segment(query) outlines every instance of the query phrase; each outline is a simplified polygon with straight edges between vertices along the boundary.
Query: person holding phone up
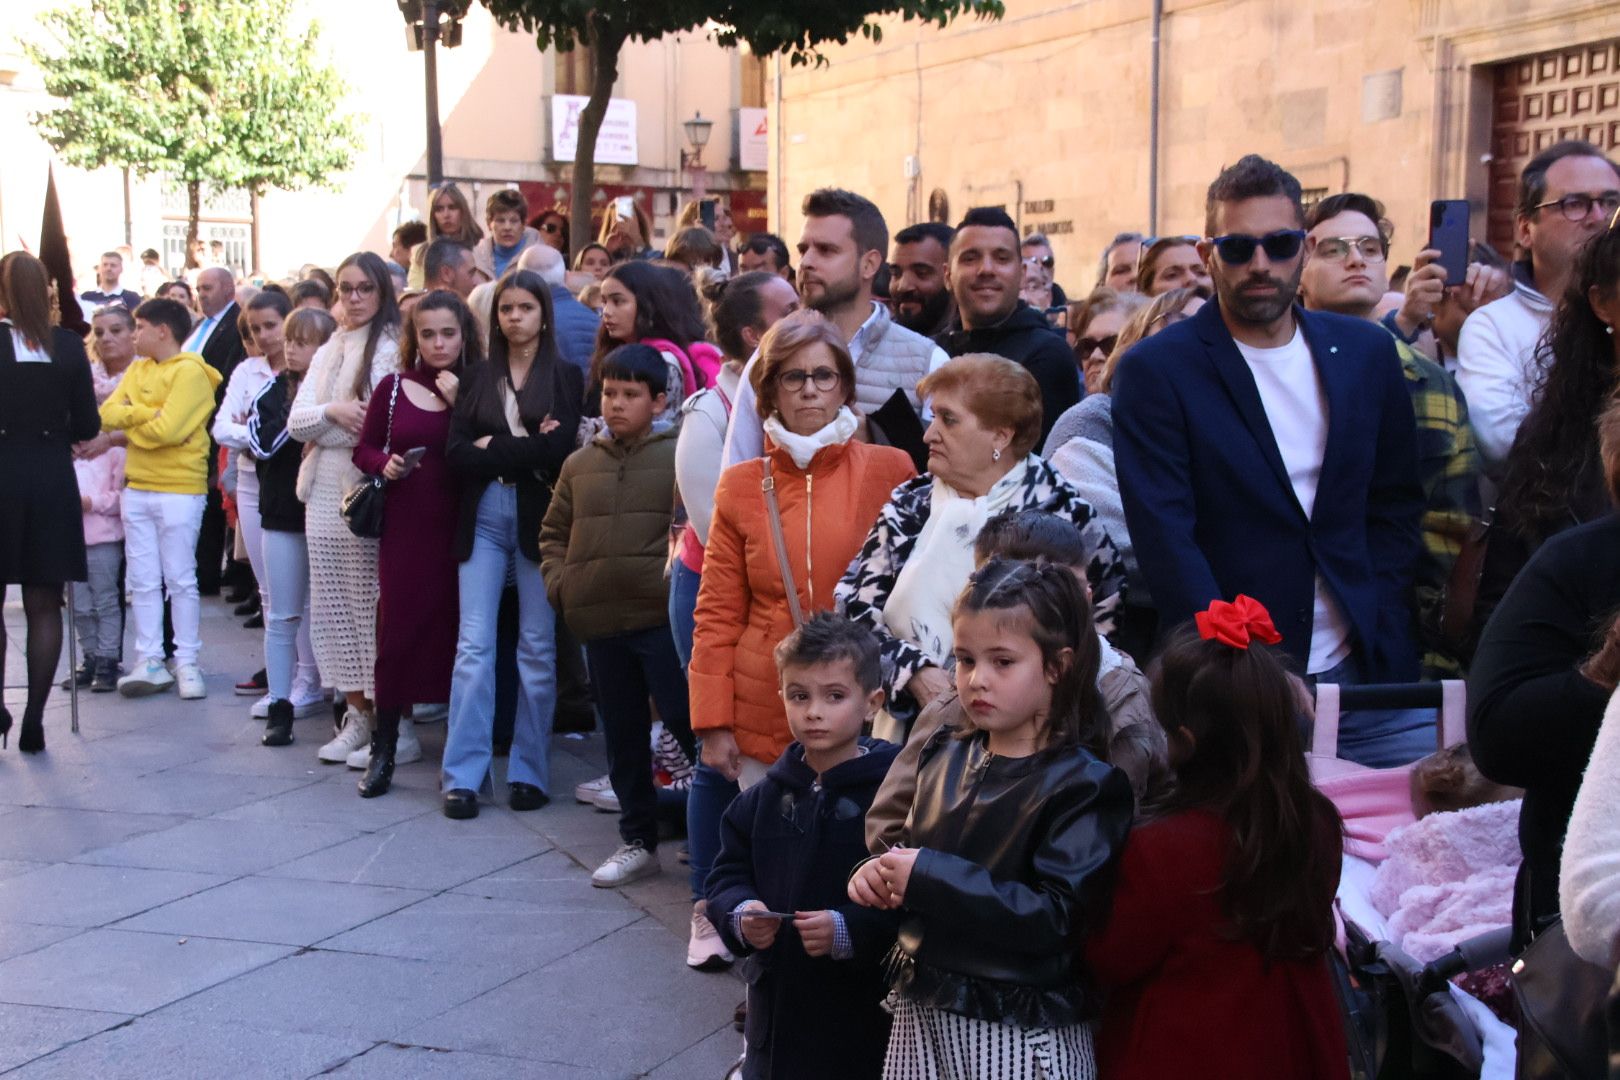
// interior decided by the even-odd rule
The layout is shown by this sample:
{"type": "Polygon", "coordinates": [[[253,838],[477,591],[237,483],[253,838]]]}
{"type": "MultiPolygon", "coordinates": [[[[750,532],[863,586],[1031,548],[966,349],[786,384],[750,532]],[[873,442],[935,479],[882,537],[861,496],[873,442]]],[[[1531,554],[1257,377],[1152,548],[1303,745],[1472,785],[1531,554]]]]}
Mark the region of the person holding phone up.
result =
{"type": "Polygon", "coordinates": [[[406,746],[400,745],[402,711],[414,702],[448,702],[459,625],[458,562],[454,549],[460,499],[459,485],[445,458],[452,408],[466,367],[481,360],[480,338],[469,309],[455,293],[438,289],[421,298],[406,321],[401,344],[401,372],[386,378],[372,395],[353,461],[362,472],[389,480],[379,555],[377,637],[375,680],[376,723],[369,750],[352,754],[349,764],[367,769],[358,790],[365,799],[388,791],[396,762],[408,763],[421,759],[421,744],[407,728],[406,746]]]}

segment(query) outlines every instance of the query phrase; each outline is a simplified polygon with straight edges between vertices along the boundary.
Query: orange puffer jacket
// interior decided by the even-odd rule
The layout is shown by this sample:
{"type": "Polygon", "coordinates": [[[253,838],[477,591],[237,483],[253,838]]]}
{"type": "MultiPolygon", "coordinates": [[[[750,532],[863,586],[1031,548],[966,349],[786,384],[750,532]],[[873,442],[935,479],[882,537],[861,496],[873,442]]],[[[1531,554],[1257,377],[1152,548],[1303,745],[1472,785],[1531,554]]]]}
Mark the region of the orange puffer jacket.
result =
{"type": "MultiPolygon", "coordinates": [[[[743,755],[767,764],[775,762],[791,741],[780,696],[773,650],[794,629],[762,490],[763,460],[753,459],[728,468],[718,483],[695,616],[696,624],[688,673],[693,731],[731,730],[743,755]]],[[[909,458],[903,451],[853,441],[820,449],[807,469],[799,469],[787,452],[767,444],[788,554],[802,613],[832,609],[834,590],[895,487],[915,474],[909,458]]]]}

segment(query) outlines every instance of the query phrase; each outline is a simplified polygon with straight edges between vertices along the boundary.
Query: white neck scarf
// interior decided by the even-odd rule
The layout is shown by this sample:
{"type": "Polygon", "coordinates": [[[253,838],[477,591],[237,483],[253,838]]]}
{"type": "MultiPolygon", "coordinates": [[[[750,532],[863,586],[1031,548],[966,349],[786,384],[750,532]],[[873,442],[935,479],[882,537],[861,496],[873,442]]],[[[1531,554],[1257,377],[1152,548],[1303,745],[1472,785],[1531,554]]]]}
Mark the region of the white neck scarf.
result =
{"type": "Polygon", "coordinates": [[[830,423],[810,435],[798,435],[788,431],[775,412],[763,422],[763,430],[777,446],[787,451],[800,469],[806,469],[818,451],[828,446],[845,444],[854,434],[859,422],[850,408],[844,405],[830,423]]]}
{"type": "Polygon", "coordinates": [[[952,667],[953,635],[950,616],[956,600],[974,568],[974,544],[988,518],[1016,503],[1029,470],[1038,459],[1031,455],[1013,466],[985,495],[973,499],[955,490],[941,478],[934,477],[930,512],[908,559],[899,572],[884,611],[884,621],[892,633],[918,647],[934,664],[948,670],[952,667]]]}

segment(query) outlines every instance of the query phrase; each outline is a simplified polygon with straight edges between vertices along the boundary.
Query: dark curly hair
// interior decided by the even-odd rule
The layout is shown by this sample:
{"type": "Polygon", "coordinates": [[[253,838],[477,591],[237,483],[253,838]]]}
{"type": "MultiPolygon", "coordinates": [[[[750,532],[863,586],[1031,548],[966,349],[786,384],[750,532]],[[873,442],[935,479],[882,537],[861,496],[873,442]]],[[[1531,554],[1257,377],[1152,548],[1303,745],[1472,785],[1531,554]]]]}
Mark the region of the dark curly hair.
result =
{"type": "Polygon", "coordinates": [[[1613,297],[1620,291],[1620,230],[1610,229],[1593,240],[1581,253],[1570,285],[1535,353],[1536,382],[1532,409],[1521,426],[1509,454],[1498,509],[1498,519],[1533,547],[1565,528],[1603,514],[1608,508],[1608,495],[1598,445],[1597,420],[1615,395],[1618,384],[1613,338],[1591,305],[1590,292],[1613,297]]]}

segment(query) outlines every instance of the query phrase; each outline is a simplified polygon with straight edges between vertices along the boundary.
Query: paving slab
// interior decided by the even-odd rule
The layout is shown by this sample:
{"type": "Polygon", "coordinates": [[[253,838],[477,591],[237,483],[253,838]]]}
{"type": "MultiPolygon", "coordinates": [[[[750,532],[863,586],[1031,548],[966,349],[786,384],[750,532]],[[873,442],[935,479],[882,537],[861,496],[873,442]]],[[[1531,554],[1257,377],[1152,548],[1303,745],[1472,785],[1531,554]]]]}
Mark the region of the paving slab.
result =
{"type": "Polygon", "coordinates": [[[352,1058],[328,1074],[338,1080],[442,1080],[448,1076],[460,1080],[512,1080],[515,1076],[528,1080],[615,1080],[610,1075],[594,1070],[553,1062],[521,1060],[424,1047],[383,1043],[361,1055],[352,1058]]]}
{"type": "Polygon", "coordinates": [[[117,925],[121,929],[303,946],[310,945],[412,904],[429,895],[425,891],[316,881],[246,877],[150,910],[117,925]]]}
{"type": "Polygon", "coordinates": [[[688,1048],[646,1074],[648,1080],[721,1080],[743,1052],[743,1035],[735,1031],[731,1023],[727,1022],[719,1029],[695,1045],[688,1048]]]}
{"type": "Polygon", "coordinates": [[[0,920],[0,961],[27,953],[84,932],[82,928],[46,925],[9,920],[0,920]]]}
{"type": "Polygon", "coordinates": [[[198,819],[81,854],[72,861],[89,864],[209,872],[231,876],[257,873],[353,838],[358,832],[328,824],[279,823],[198,819]]]}
{"type": "Polygon", "coordinates": [[[645,920],[512,981],[467,1004],[405,1030],[403,1042],[504,1056],[536,1058],[598,1069],[602,1074],[643,1074],[729,1023],[736,1003],[734,982],[685,968],[682,943],[660,926],[645,920]],[[559,987],[593,985],[612,987],[610,1007],[592,995],[559,993],[559,987]],[[544,1038],[539,1038],[533,1024],[517,1022],[516,1018],[546,1016],[544,1038]],[[640,1018],[632,1025],[624,1021],[628,1014],[640,1018]]]}
{"type": "Polygon", "coordinates": [[[246,1025],[210,1025],[143,1016],[93,1039],[79,1042],[32,1062],[7,1076],[19,1080],[157,1080],[161,1078],[230,1078],[234,1080],[279,1080],[323,1074],[370,1048],[368,1041],[320,1035],[260,1031],[246,1025]]]}
{"type": "Polygon", "coordinates": [[[57,864],[30,873],[0,881],[0,909],[19,921],[59,926],[90,927],[102,926],[220,884],[229,879],[222,875],[134,868],[57,864]]]}
{"type": "Polygon", "coordinates": [[[374,884],[407,886],[438,891],[459,885],[520,862],[548,849],[549,843],[511,820],[512,814],[488,814],[472,821],[456,821],[432,812],[289,862],[270,870],[269,875],[374,884]]]}
{"type": "MultiPolygon", "coordinates": [[[[376,1041],[413,1041],[399,1038],[403,1031],[475,998],[512,977],[509,971],[316,949],[305,950],[164,1009],[160,1015],[209,1023],[233,1023],[249,1016],[253,1025],[264,1030],[317,1033],[376,1041]]],[[[532,1027],[533,1015],[524,1021],[532,1027]]]]}
{"type": "MultiPolygon", "coordinates": [[[[183,818],[175,815],[119,814],[109,812],[39,807],[28,809],[24,816],[0,830],[0,858],[53,862],[72,858],[86,851],[101,848],[134,836],[171,827],[182,822],[183,818]]],[[[4,790],[7,777],[0,771],[0,790],[4,790]]]]}
{"type": "Polygon", "coordinates": [[[382,798],[360,799],[353,782],[354,774],[337,765],[347,783],[317,782],[212,815],[227,820],[334,824],[362,831],[376,831],[425,814],[439,812],[440,802],[437,792],[412,798],[407,792],[395,791],[382,798]]]}
{"type": "Polygon", "coordinates": [[[599,889],[591,885],[590,872],[565,852],[554,850],[539,855],[456,887],[452,892],[473,896],[520,901],[556,915],[567,915],[579,912],[637,910],[622,889],[599,889]]]}
{"type": "Polygon", "coordinates": [[[61,1009],[24,1005],[0,1004],[0,1073],[128,1021],[130,1017],[121,1014],[73,1009],[61,1009]]]}
{"type": "MultiPolygon", "coordinates": [[[[206,939],[182,940],[174,936],[104,929],[84,933],[0,963],[0,1001],[135,1014],[148,1012],[288,955],[292,950],[283,946],[206,939]]],[[[251,1010],[243,1010],[242,1017],[251,1017],[251,1010]]]]}

